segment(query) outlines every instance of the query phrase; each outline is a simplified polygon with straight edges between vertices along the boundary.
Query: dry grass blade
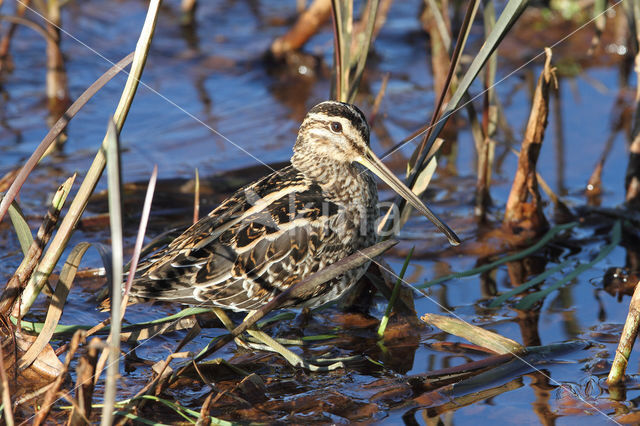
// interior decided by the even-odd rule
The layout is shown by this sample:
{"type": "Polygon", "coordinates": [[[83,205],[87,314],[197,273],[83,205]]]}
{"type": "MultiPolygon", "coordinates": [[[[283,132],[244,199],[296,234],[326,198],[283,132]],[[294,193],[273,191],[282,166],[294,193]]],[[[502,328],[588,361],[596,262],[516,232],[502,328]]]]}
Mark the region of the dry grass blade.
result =
{"type": "Polygon", "coordinates": [[[107,152],[109,211],[111,234],[112,258],[112,286],[111,309],[111,331],[108,342],[108,357],[107,374],[104,395],[101,424],[107,426],[112,424],[113,411],[115,404],[117,381],[119,374],[120,344],[121,319],[124,312],[122,305],[123,248],[121,190],[121,175],[118,133],[114,122],[110,120],[107,133],[107,152]]]}
{"type": "Polygon", "coordinates": [[[491,350],[499,354],[509,354],[523,351],[525,347],[514,341],[497,334],[472,325],[457,318],[452,318],[434,314],[425,314],[421,319],[427,323],[435,326],[448,333],[465,339],[475,344],[491,350]]]}
{"type": "Polygon", "coordinates": [[[61,386],[66,378],[69,366],[72,359],[81,341],[84,340],[84,331],[79,331],[74,334],[71,342],[70,349],[65,359],[63,372],[59,375],[45,395],[40,411],[36,415],[32,425],[37,426],[42,424],[46,419],[51,409],[57,398],[56,397],[61,386]]]}
{"type": "Polygon", "coordinates": [[[488,383],[499,381],[514,374],[522,374],[527,371],[534,371],[538,370],[537,366],[551,363],[559,357],[566,354],[585,349],[589,345],[582,341],[571,341],[567,342],[540,346],[535,346],[523,347],[521,351],[512,354],[516,359],[498,366],[488,371],[483,372],[476,376],[454,384],[451,389],[457,393],[464,393],[473,392],[480,387],[484,387],[488,383]]]}
{"type": "Polygon", "coordinates": [[[76,176],[75,174],[59,187],[53,198],[52,206],[49,209],[38,231],[36,238],[32,243],[23,260],[12,277],[7,284],[0,298],[0,314],[8,314],[24,286],[36,267],[42,253],[52,234],[65,201],[74,182],[76,176]]]}
{"type": "Polygon", "coordinates": [[[45,324],[42,329],[36,340],[30,347],[28,351],[23,355],[19,361],[19,368],[24,369],[33,363],[40,353],[49,342],[61,317],[65,303],[81,260],[87,250],[91,245],[88,243],[79,243],[71,252],[64,266],[62,271],[46,316],[45,324]]]}
{"type": "Polygon", "coordinates": [[[416,392],[427,392],[443,386],[459,382],[464,379],[469,377],[499,366],[514,359],[514,354],[503,354],[501,355],[492,355],[477,361],[468,362],[457,366],[430,371],[426,373],[414,375],[407,378],[407,382],[411,384],[412,389],[416,392]]]}
{"type": "Polygon", "coordinates": [[[504,354],[500,355],[492,355],[477,361],[468,362],[454,367],[444,368],[440,370],[430,371],[428,373],[410,377],[409,380],[413,388],[425,392],[451,384],[459,383],[463,380],[477,375],[488,370],[498,367],[512,360],[515,356],[511,354],[504,354]]]}
{"type": "Polygon", "coordinates": [[[3,198],[0,202],[0,221],[3,219],[9,206],[14,200],[28,176],[57,137],[66,127],[69,122],[86,103],[108,82],[133,60],[133,52],[124,58],[106,72],[97,80],[75,101],[50,130],[22,168],[3,198]]]}
{"type": "MultiPolygon", "coordinates": [[[[106,163],[105,152],[107,142],[106,136],[75,197],[54,238],[38,267],[38,273],[34,275],[28,284],[22,301],[21,310],[23,314],[29,310],[61,255],[74,230],[103,171],[106,163]]],[[[154,30],[159,8],[159,0],[151,0],[143,28],[134,53],[133,64],[118,105],[114,114],[114,120],[119,134],[125,121],[135,94],[146,60],[154,30]]]]}
{"type": "MultiPolygon", "coordinates": [[[[522,387],[521,380],[511,380],[506,383],[493,387],[487,388],[486,381],[480,390],[476,388],[474,392],[468,392],[460,396],[452,397],[448,398],[440,404],[431,404],[435,406],[429,407],[429,413],[436,418],[449,412],[454,411],[481,401],[489,401],[493,400],[500,395],[510,392],[522,387]]],[[[412,403],[419,405],[427,405],[432,401],[443,394],[449,394],[454,390],[454,384],[438,389],[419,396],[413,399],[412,403]]]]}
{"type": "Polygon", "coordinates": [[[135,327],[127,327],[126,331],[122,331],[119,336],[121,341],[133,342],[152,338],[161,334],[169,333],[181,330],[190,329],[197,325],[197,319],[186,317],[188,318],[183,318],[169,322],[144,326],[139,328],[135,327]]]}
{"type": "Polygon", "coordinates": [[[154,167],[149,182],[144,202],[139,228],[129,269],[127,280],[124,289],[124,293],[122,302],[121,319],[124,317],[125,312],[128,302],[129,292],[134,278],[141,252],[149,216],[157,179],[158,169],[156,164],[154,167]]]}
{"type": "Polygon", "coordinates": [[[0,390],[1,394],[4,417],[4,421],[7,426],[14,426],[14,421],[12,409],[13,405],[12,404],[8,379],[5,369],[4,356],[1,343],[0,346],[0,390]]]}
{"type": "Polygon", "coordinates": [[[98,338],[93,338],[87,346],[87,353],[80,358],[77,365],[76,370],[77,377],[75,386],[77,403],[74,407],[69,422],[70,426],[90,424],[89,420],[91,415],[92,405],[91,403],[94,387],[93,377],[95,373],[96,362],[99,349],[102,345],[102,341],[98,338]]]}
{"type": "MultiPolygon", "coordinates": [[[[375,33],[379,30],[382,21],[377,21],[377,16],[379,0],[368,0],[361,25],[353,25],[353,1],[342,1],[332,0],[332,6],[334,29],[334,51],[335,91],[334,98],[339,101],[353,103],[362,77],[369,49],[375,33]]],[[[389,6],[385,4],[385,11],[389,6]]]]}
{"type": "MultiPolygon", "coordinates": [[[[425,163],[425,165],[418,174],[414,184],[411,189],[416,195],[421,196],[426,190],[437,168],[437,162],[436,153],[444,143],[444,139],[438,138],[432,146],[430,151],[430,155],[425,163]]],[[[401,228],[409,219],[412,208],[406,201],[404,207],[401,212],[400,223],[401,228]]]]}
{"type": "MultiPolygon", "coordinates": [[[[409,220],[412,210],[411,206],[406,203],[404,199],[400,197],[398,201],[402,207],[398,218],[392,216],[396,210],[396,204],[391,205],[378,225],[378,233],[382,233],[389,229],[387,225],[396,227],[392,230],[393,234],[397,234],[404,225],[409,220]],[[389,221],[390,218],[394,220],[389,221]]],[[[412,192],[419,196],[426,190],[437,168],[437,160],[434,154],[428,160],[425,167],[421,170],[412,188],[412,192]]],[[[432,147],[431,151],[435,153],[444,143],[444,139],[438,138],[432,147]]]]}
{"type": "Polygon", "coordinates": [[[211,425],[211,421],[208,415],[211,403],[213,398],[214,392],[211,392],[206,398],[202,406],[200,411],[200,415],[196,423],[196,426],[207,426],[211,425]]]}
{"type": "MultiPolygon", "coordinates": [[[[435,125],[441,123],[441,111],[444,104],[450,97],[450,88],[454,79],[454,74],[457,68],[476,13],[480,2],[476,0],[468,4],[463,23],[450,61],[448,69],[444,78],[444,69],[439,64],[449,59],[447,53],[450,46],[445,46],[443,42],[450,41],[449,37],[442,38],[435,27],[431,33],[432,45],[432,55],[441,55],[433,59],[434,78],[440,91],[436,106],[433,111],[429,125],[424,127],[426,131],[422,141],[407,164],[407,173],[409,177],[409,188],[419,196],[426,190],[437,165],[435,155],[443,143],[439,143],[436,150],[437,138],[432,139],[431,135],[435,125]]],[[[396,204],[400,210],[401,226],[407,221],[413,208],[401,197],[396,197],[396,204]]],[[[439,16],[439,20],[443,20],[439,9],[430,7],[427,11],[427,15],[439,16]]],[[[460,243],[457,237],[449,238],[450,244],[460,243]]],[[[432,7],[435,2],[431,2],[432,7]]],[[[443,125],[438,132],[445,126],[443,125]]]]}
{"type": "Polygon", "coordinates": [[[535,91],[531,112],[525,133],[519,158],[518,167],[505,209],[503,224],[513,231],[524,229],[537,233],[546,231],[549,225],[544,215],[541,197],[538,187],[538,182],[536,172],[536,164],[543,140],[547,122],[549,95],[550,89],[555,83],[555,68],[551,68],[551,49],[545,49],[547,57],[535,91]],[[531,202],[526,201],[531,195],[531,202]]]}
{"type": "Polygon", "coordinates": [[[194,225],[199,219],[200,213],[200,185],[199,172],[197,167],[195,170],[195,175],[194,198],[194,204],[193,221],[194,225]]]}
{"type": "MultiPolygon", "coordinates": [[[[516,380],[494,388],[487,388],[493,383],[501,383],[514,377],[518,377],[529,372],[538,370],[536,366],[549,364],[562,355],[584,349],[586,344],[582,342],[569,342],[544,346],[525,347],[515,358],[515,354],[503,355],[487,358],[491,362],[488,370],[479,372],[471,377],[454,383],[413,399],[414,403],[423,405],[431,401],[444,401],[441,405],[433,404],[429,412],[435,414],[453,410],[522,386],[521,380],[516,380]],[[449,396],[443,400],[442,395],[449,396]]],[[[428,385],[428,379],[424,381],[428,385]]]]}

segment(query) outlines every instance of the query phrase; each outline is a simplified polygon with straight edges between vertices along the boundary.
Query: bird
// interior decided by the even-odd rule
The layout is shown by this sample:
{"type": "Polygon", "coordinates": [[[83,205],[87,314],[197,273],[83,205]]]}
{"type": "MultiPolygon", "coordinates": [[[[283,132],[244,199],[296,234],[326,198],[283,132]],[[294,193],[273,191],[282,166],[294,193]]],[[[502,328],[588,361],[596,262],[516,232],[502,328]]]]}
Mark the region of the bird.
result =
{"type": "MultiPolygon", "coordinates": [[[[437,226],[454,245],[460,241],[452,230],[433,214],[382,162],[370,149],[370,129],[364,114],[356,106],[336,101],[324,101],[311,108],[300,126],[289,165],[266,176],[240,189],[167,245],[140,263],[130,290],[131,300],[142,301],[150,299],[248,312],[258,309],[297,282],[329,265],[374,244],[377,239],[375,224],[379,216],[377,187],[372,173],[376,175],[437,226]]],[[[340,298],[359,280],[369,266],[368,262],[285,302],[282,308],[315,308],[340,298]]]]}

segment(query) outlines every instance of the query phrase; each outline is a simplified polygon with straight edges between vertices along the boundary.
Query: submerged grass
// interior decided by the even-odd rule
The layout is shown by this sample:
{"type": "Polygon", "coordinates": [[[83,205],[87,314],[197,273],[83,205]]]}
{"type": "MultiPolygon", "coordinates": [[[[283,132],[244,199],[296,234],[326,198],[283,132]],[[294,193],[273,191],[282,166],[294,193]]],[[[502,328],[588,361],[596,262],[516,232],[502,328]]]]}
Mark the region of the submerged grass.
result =
{"type": "Polygon", "coordinates": [[[380,338],[384,338],[384,333],[392,311],[399,293],[400,286],[402,285],[403,279],[412,257],[413,253],[415,247],[412,247],[403,264],[401,271],[395,284],[388,304],[383,317],[380,323],[377,333],[380,338]]]}
{"type": "MultiPolygon", "coordinates": [[[[237,423],[227,421],[211,416],[202,416],[199,412],[182,406],[172,401],[151,395],[143,395],[133,399],[117,402],[118,406],[126,405],[138,399],[152,401],[163,405],[169,408],[180,417],[193,424],[204,424],[200,422],[208,422],[207,424],[213,425],[228,426],[236,425],[237,423]]],[[[117,411],[114,414],[118,416],[122,416],[132,420],[146,424],[159,425],[163,424],[139,416],[129,412],[117,411]]],[[[94,405],[94,407],[99,407],[102,405],[94,405]]]]}
{"type": "Polygon", "coordinates": [[[553,227],[534,244],[518,252],[495,261],[466,271],[450,274],[424,283],[416,286],[418,288],[428,288],[446,281],[453,279],[461,278],[476,275],[493,269],[502,264],[524,258],[536,252],[545,246],[558,234],[563,231],[568,230],[577,226],[579,222],[572,222],[565,224],[557,225],[553,227]]]}
{"type": "Polygon", "coordinates": [[[516,304],[516,309],[526,310],[531,308],[536,303],[541,300],[549,294],[570,282],[582,273],[591,268],[596,264],[604,259],[620,244],[622,236],[622,228],[621,221],[616,221],[611,232],[611,239],[610,243],[601,249],[596,257],[591,261],[587,263],[578,265],[575,269],[558,281],[542,290],[528,295],[516,304]]]}
{"type": "Polygon", "coordinates": [[[543,282],[551,276],[561,271],[570,265],[574,261],[570,259],[566,259],[566,260],[552,268],[546,270],[532,279],[524,283],[510,291],[506,292],[495,298],[491,302],[488,306],[490,308],[496,308],[501,306],[504,302],[513,297],[524,292],[530,288],[535,286],[543,282]]]}

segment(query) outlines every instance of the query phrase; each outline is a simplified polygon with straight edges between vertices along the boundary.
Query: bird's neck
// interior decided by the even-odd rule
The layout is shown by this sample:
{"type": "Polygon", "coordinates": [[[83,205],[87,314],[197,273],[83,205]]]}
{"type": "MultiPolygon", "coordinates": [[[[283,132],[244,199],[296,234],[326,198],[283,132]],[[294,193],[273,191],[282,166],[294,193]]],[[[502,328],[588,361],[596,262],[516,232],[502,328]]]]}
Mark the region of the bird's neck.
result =
{"type": "Polygon", "coordinates": [[[340,162],[324,157],[317,155],[310,155],[303,153],[295,152],[291,159],[291,164],[306,177],[311,180],[317,183],[322,187],[327,189],[338,184],[335,180],[341,176],[352,175],[354,168],[350,163],[340,162]]]}
{"type": "Polygon", "coordinates": [[[360,188],[369,192],[370,178],[367,171],[355,164],[343,162],[335,161],[328,158],[320,158],[316,155],[305,155],[296,151],[291,159],[291,164],[308,179],[321,187],[324,193],[335,201],[341,202],[347,204],[354,202],[353,197],[357,198],[361,201],[362,194],[355,188],[360,188]]]}

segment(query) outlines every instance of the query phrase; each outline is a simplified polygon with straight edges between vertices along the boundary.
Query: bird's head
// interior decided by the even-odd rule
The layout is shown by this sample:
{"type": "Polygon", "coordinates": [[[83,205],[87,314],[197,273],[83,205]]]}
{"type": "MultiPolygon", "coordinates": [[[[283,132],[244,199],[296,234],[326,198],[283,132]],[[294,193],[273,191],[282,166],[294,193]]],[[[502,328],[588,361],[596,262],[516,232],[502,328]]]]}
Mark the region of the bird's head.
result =
{"type": "Polygon", "coordinates": [[[345,103],[334,101],[325,101],[315,106],[309,111],[300,128],[294,150],[294,157],[305,157],[307,164],[311,163],[315,167],[321,168],[327,162],[342,164],[349,164],[358,163],[370,170],[419,211],[434,223],[439,230],[445,234],[451,244],[457,245],[460,241],[453,231],[431,212],[429,208],[421,202],[419,198],[391,172],[373,152],[369,146],[369,140],[370,130],[364,114],[355,106],[345,103]]]}
{"type": "Polygon", "coordinates": [[[304,151],[306,155],[312,155],[319,159],[326,159],[331,161],[351,163],[355,162],[366,153],[369,148],[369,126],[363,113],[356,106],[336,101],[325,101],[313,107],[306,116],[299,130],[294,151],[304,151]]]}

